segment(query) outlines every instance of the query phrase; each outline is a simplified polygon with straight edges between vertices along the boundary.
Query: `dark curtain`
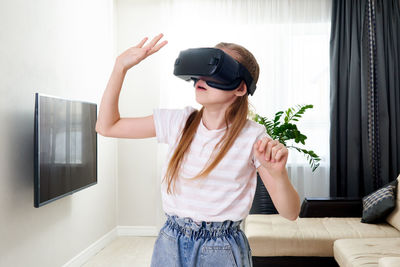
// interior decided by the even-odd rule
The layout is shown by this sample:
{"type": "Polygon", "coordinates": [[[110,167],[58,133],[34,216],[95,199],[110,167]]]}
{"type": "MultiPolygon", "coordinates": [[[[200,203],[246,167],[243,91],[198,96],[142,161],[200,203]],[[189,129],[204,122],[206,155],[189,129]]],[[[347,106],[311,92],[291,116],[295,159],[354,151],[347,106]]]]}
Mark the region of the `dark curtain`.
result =
{"type": "Polygon", "coordinates": [[[330,47],[330,103],[331,107],[330,152],[331,167],[330,172],[330,197],[363,197],[387,183],[396,179],[400,171],[400,84],[399,80],[400,72],[400,7],[399,0],[332,0],[332,17],[330,47]]]}

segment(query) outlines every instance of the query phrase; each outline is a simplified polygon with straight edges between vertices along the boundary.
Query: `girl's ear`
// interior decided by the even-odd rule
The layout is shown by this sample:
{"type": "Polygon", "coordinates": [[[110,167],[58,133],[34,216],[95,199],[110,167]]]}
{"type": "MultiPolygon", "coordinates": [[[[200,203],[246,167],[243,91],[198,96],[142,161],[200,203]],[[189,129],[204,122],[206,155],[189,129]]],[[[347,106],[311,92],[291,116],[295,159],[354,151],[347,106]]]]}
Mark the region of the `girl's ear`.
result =
{"type": "Polygon", "coordinates": [[[238,89],[235,90],[235,94],[238,96],[243,96],[246,92],[247,94],[247,86],[245,82],[243,80],[241,84],[242,85],[239,85],[238,89]]]}

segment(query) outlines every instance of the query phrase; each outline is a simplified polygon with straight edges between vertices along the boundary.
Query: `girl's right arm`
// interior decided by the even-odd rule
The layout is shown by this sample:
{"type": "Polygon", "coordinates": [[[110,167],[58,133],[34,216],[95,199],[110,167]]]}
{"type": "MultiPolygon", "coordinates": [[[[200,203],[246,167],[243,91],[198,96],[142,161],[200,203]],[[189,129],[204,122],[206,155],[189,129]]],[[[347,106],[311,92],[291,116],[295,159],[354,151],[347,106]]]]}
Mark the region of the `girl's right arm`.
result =
{"type": "Polygon", "coordinates": [[[145,117],[127,118],[120,118],[118,104],[119,96],[123,81],[128,70],[150,55],[156,52],[168,42],[164,41],[156,46],[156,43],[162,38],[163,34],[158,34],[150,43],[145,46],[143,46],[147,39],[147,37],[142,40],[138,45],[130,48],[117,57],[113,70],[102,98],[100,106],[99,113],[96,124],[96,132],[106,137],[125,138],[147,138],[156,136],[155,128],[153,119],[153,115],[145,117]]]}

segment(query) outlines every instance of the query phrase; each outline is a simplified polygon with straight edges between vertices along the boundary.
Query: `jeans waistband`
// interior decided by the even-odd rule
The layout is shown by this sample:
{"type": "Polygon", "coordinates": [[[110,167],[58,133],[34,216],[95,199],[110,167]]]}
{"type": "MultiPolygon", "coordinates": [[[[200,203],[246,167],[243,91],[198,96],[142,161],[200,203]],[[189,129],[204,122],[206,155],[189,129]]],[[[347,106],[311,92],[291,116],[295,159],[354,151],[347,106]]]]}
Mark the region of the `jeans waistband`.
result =
{"type": "Polygon", "coordinates": [[[171,227],[176,229],[183,234],[189,236],[217,237],[225,235],[230,234],[239,230],[240,230],[240,224],[242,220],[237,221],[227,220],[220,222],[209,222],[203,221],[199,222],[195,222],[192,218],[188,217],[181,218],[176,215],[170,215],[166,213],[167,219],[166,224],[171,227]]]}

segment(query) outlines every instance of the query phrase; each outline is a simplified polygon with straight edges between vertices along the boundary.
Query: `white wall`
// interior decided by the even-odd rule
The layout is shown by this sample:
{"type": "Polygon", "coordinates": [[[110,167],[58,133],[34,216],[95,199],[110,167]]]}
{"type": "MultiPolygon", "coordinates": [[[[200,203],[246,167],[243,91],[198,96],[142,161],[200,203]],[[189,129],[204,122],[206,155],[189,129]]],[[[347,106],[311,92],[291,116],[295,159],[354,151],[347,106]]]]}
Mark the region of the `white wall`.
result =
{"type": "Polygon", "coordinates": [[[61,266],[67,262],[116,227],[116,161],[117,143],[115,139],[98,136],[98,184],[38,208],[33,208],[33,137],[34,93],[38,92],[61,97],[99,103],[109,77],[115,55],[113,23],[113,0],[72,0],[68,1],[58,0],[7,0],[0,3],[0,171],[0,266],[32,266],[48,267],[61,266]]]}
{"type": "MultiPolygon", "coordinates": [[[[118,226],[152,226],[158,229],[164,221],[161,205],[160,178],[160,171],[163,160],[157,160],[157,149],[165,149],[166,144],[158,144],[155,137],[146,139],[118,139],[118,226]]],[[[159,100],[160,90],[165,89],[160,86],[160,62],[168,48],[168,44],[158,52],[152,55],[128,71],[120,95],[119,109],[121,117],[138,117],[147,116],[153,113],[152,109],[159,106],[159,100]]],[[[159,0],[117,0],[117,55],[121,53],[130,47],[138,44],[146,35],[150,40],[165,29],[165,22],[163,18],[163,11],[159,0]]],[[[164,37],[160,42],[164,40],[169,40],[164,37]]]]}

